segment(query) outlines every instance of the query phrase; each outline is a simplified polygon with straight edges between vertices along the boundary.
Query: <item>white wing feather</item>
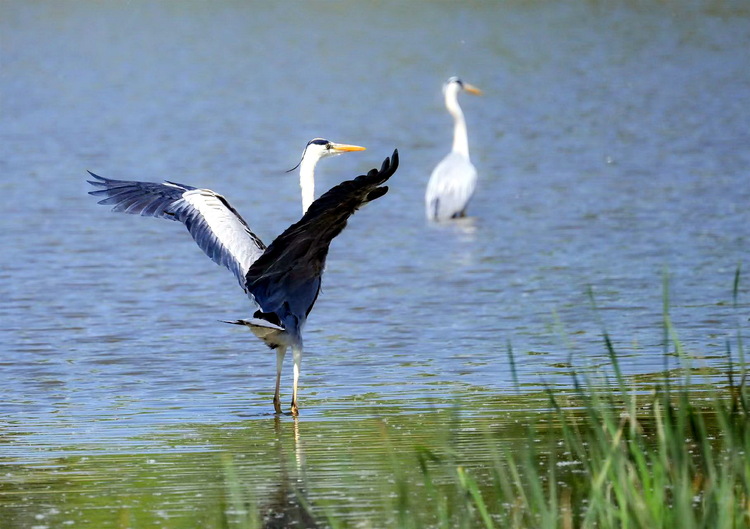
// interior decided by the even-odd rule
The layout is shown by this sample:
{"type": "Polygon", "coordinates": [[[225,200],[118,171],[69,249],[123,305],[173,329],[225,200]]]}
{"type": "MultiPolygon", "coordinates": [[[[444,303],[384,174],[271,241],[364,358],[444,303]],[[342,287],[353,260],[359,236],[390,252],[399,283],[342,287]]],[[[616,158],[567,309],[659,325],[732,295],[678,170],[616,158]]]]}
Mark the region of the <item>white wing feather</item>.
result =
{"type": "Polygon", "coordinates": [[[245,277],[250,267],[264,252],[266,246],[249,228],[246,222],[224,197],[208,189],[197,189],[191,186],[171,182],[159,183],[117,180],[109,179],[90,173],[96,179],[89,182],[98,189],[89,193],[95,196],[104,198],[98,202],[104,205],[112,205],[114,211],[179,221],[184,224],[198,245],[214,262],[227,268],[234,274],[243,290],[247,291],[245,277]]]}

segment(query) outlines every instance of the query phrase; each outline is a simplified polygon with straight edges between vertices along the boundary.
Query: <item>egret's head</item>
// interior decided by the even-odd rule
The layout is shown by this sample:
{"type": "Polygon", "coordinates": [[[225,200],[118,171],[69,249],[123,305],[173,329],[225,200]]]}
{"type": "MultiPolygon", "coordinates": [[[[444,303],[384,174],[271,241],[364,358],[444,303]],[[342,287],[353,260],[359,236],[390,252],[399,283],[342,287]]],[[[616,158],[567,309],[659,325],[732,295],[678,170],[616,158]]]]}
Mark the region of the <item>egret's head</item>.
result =
{"type": "Polygon", "coordinates": [[[444,93],[449,93],[447,92],[452,91],[456,94],[461,91],[464,91],[471,94],[476,95],[482,95],[482,91],[478,88],[468,83],[464,82],[459,78],[454,76],[455,77],[450,77],[443,87],[444,93]]]}
{"type": "Polygon", "coordinates": [[[300,162],[293,168],[287,172],[291,172],[301,165],[305,161],[310,160],[314,163],[323,158],[339,155],[348,152],[362,151],[367,148],[361,146],[337,143],[321,138],[315,138],[308,142],[303,152],[300,162]]]}

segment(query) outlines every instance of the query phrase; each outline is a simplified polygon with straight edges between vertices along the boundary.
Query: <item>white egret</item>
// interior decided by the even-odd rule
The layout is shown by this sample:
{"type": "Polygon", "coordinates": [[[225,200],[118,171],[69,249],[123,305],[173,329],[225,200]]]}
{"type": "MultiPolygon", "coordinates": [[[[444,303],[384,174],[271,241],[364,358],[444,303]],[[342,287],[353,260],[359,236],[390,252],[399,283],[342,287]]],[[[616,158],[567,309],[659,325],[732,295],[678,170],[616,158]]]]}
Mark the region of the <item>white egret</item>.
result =
{"type": "Polygon", "coordinates": [[[462,91],[476,95],[481,95],[481,90],[452,76],[443,87],[446,108],[454,119],[454,137],[452,150],[434,169],[429,180],[425,195],[425,208],[427,219],[441,221],[465,216],[468,203],[472,197],[476,188],[477,172],[470,160],[468,139],[466,123],[462,110],[458,103],[458,94],[462,91]]]}
{"type": "MultiPolygon", "coordinates": [[[[359,207],[385,194],[389,188],[383,185],[395,172],[399,163],[397,149],[390,159],[386,158],[380,169],[344,182],[332,188],[312,203],[299,221],[288,228],[267,247],[250,229],[245,221],[224,197],[212,191],[173,182],[156,183],[107,179],[89,172],[94,179],[88,182],[99,189],[89,193],[102,198],[98,204],[113,206],[113,211],[179,221],[184,224],[200,248],[215,262],[226,267],[234,274],[243,290],[257,307],[252,318],[226,322],[246,326],[268,346],[276,351],[276,382],[273,402],[276,413],[282,413],[280,402],[280,380],[283,361],[288,348],[292,349],[294,365],[291,413],[296,416],[298,412],[297,390],[303,351],[302,329],[320,291],[322,274],[331,241],[345,228],[348,219],[359,207]]],[[[321,158],[317,148],[310,150],[312,141],[303,157],[302,166],[312,157],[321,158]]]]}

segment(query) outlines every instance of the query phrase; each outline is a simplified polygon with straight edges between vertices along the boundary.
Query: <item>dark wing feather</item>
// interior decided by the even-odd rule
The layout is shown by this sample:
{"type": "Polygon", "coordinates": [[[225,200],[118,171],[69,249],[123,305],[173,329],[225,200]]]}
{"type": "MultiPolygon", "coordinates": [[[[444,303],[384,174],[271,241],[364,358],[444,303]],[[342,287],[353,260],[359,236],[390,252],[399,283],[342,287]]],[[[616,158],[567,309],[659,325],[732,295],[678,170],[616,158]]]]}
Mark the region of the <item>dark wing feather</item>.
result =
{"type": "Polygon", "coordinates": [[[174,220],[184,223],[199,247],[216,263],[226,267],[235,275],[244,290],[246,282],[245,276],[251,265],[264,251],[265,247],[258,237],[250,230],[246,222],[224,197],[212,191],[172,182],[159,183],[116,180],[102,177],[88,171],[94,179],[88,182],[99,189],[88,193],[97,197],[103,197],[98,204],[113,205],[113,211],[174,220]]]}
{"type": "Polygon", "coordinates": [[[246,275],[246,288],[253,296],[263,312],[277,314],[288,331],[290,325],[298,325],[305,319],[316,299],[320,286],[320,280],[331,241],[344,229],[350,216],[364,204],[385,194],[389,188],[381,185],[394,174],[399,164],[398,151],[395,149],[391,159],[386,158],[380,170],[373,169],[369,173],[337,185],[314,201],[304,216],[275,239],[266,250],[251,266],[246,275]]]}

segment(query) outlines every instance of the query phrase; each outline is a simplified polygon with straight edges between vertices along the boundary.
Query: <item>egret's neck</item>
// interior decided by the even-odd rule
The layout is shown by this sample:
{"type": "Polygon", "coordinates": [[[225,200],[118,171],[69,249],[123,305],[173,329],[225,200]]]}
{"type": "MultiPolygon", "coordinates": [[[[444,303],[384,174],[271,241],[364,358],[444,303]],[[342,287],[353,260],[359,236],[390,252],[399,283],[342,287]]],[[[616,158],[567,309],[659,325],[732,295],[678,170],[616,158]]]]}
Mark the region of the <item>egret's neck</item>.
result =
{"type": "Polygon", "coordinates": [[[457,96],[457,92],[450,92],[446,94],[446,107],[454,119],[454,132],[453,151],[463,155],[468,159],[469,155],[468,137],[466,124],[463,113],[458,103],[457,96]]]}
{"type": "Polygon", "coordinates": [[[314,172],[317,162],[317,158],[312,158],[308,159],[303,159],[300,165],[300,181],[302,204],[303,215],[311,205],[315,198],[315,191],[314,172]]]}

